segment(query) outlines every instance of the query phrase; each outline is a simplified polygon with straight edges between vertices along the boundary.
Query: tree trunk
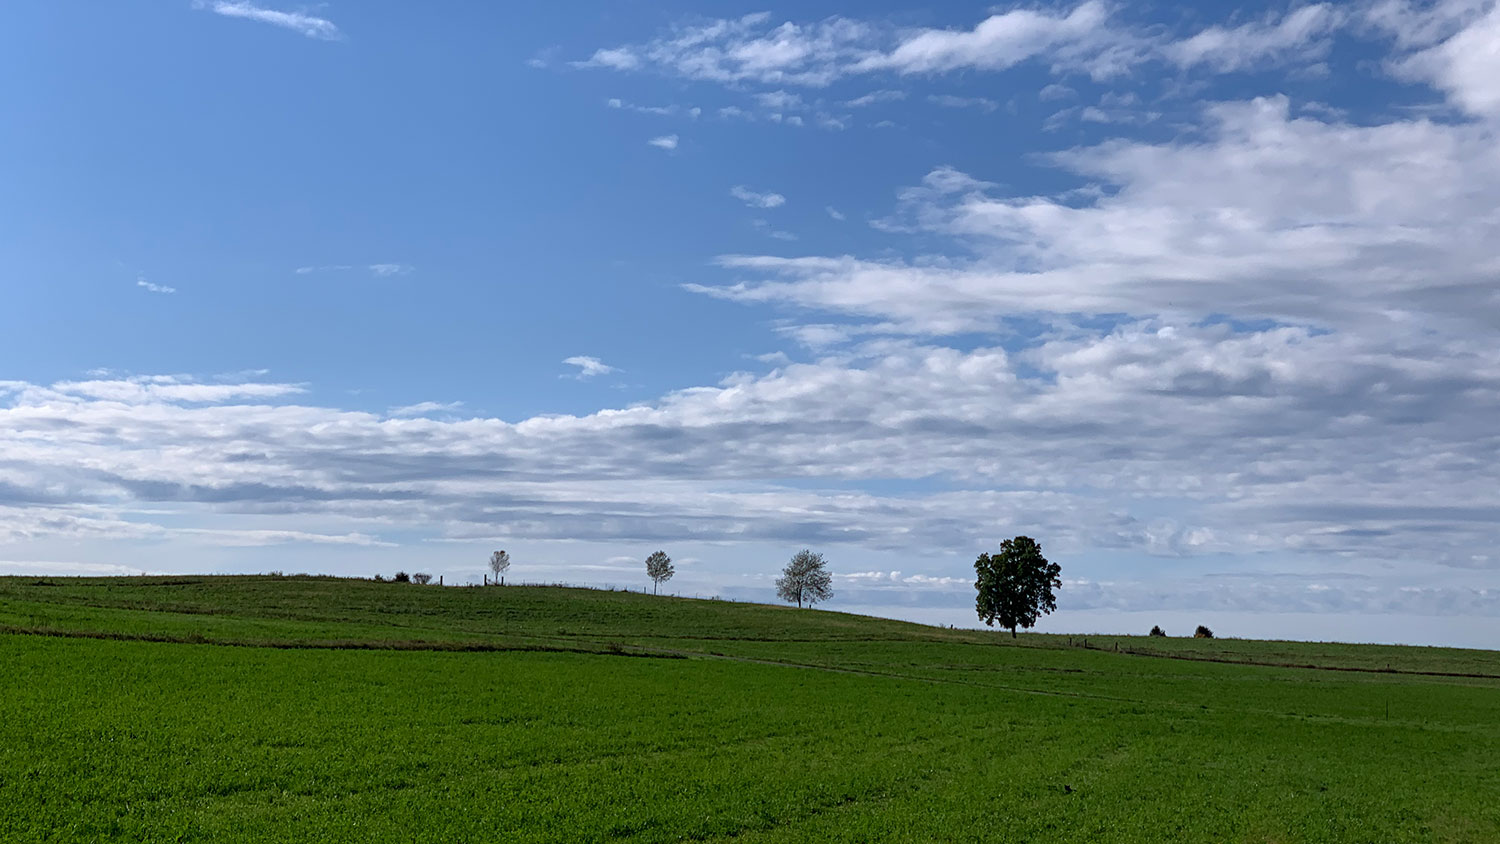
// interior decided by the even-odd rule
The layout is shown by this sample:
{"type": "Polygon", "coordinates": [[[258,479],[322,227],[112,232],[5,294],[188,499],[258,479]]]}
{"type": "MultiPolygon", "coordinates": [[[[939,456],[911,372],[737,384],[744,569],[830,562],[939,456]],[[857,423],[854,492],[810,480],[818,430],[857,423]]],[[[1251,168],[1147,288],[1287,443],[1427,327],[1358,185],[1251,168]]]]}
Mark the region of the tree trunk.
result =
{"type": "Polygon", "coordinates": [[[1013,639],[1017,638],[1016,627],[1012,625],[1011,630],[1011,631],[1013,639]]]}

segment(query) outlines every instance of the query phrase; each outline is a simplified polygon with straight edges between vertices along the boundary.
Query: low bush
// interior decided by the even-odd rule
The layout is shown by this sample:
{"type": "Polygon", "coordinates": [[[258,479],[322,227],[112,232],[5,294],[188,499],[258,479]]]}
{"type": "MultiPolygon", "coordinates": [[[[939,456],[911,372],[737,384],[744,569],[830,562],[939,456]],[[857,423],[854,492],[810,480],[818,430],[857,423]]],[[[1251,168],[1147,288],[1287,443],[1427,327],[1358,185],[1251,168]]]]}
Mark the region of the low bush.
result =
{"type": "Polygon", "coordinates": [[[407,573],[403,571],[398,571],[392,578],[392,582],[401,583],[411,583],[411,576],[407,573]]]}
{"type": "Polygon", "coordinates": [[[1210,639],[1214,638],[1214,634],[1211,629],[1203,625],[1199,625],[1194,632],[1194,638],[1199,638],[1210,639]]]}
{"type": "Polygon", "coordinates": [[[1149,633],[1149,636],[1154,637],[1167,637],[1165,631],[1159,626],[1153,626],[1149,633]]]}

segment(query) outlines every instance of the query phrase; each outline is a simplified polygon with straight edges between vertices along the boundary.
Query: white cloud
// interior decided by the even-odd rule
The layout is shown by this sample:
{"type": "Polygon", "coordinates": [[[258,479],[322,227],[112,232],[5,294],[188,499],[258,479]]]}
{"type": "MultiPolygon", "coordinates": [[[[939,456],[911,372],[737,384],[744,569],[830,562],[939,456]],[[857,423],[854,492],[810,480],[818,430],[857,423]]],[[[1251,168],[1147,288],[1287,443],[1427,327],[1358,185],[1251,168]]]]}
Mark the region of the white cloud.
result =
{"type": "MultiPolygon", "coordinates": [[[[1363,561],[1395,560],[1460,569],[1483,568],[1500,499],[1479,446],[1500,406],[1500,352],[1475,344],[1430,343],[1392,351],[1368,339],[1289,328],[1244,332],[1227,327],[1144,322],[1101,333],[1076,329],[1016,355],[994,346],[967,351],[881,339],[824,357],[665,396],[655,403],[582,416],[547,416],[521,420],[400,418],[273,402],[300,389],[292,385],[240,385],[132,382],[11,386],[9,407],[0,407],[0,542],[51,534],[159,538],[164,527],[124,519],[119,508],[155,503],[247,514],[293,513],[325,522],[307,533],[338,537],[370,530],[329,528],[351,518],[456,537],[493,535],[497,527],[527,537],[834,542],[877,548],[967,549],[984,542],[995,524],[1037,532],[1066,553],[1115,549],[1184,557],[1233,553],[1363,561]],[[892,495],[778,486],[768,479],[931,479],[945,480],[936,492],[892,495]]],[[[606,370],[595,358],[579,357],[579,373],[606,370]]],[[[237,544],[277,537],[224,538],[237,544]]]]}
{"type": "Polygon", "coordinates": [[[1321,325],[1388,322],[1405,311],[1469,325],[1500,308],[1490,285],[1500,263],[1477,245],[1499,238],[1498,223],[1479,197],[1500,188],[1500,168],[1484,127],[1413,120],[1358,128],[1290,115],[1285,98],[1211,106],[1206,141],[1151,143],[1117,141],[1053,156],[1055,163],[1108,190],[1081,204],[1076,197],[1002,196],[982,182],[950,169],[935,169],[921,186],[905,191],[893,227],[955,236],[974,253],[971,259],[927,264],[835,258],[732,257],[724,262],[732,269],[770,276],[722,288],[718,295],[744,301],[778,301],[900,324],[920,333],[989,330],[1007,315],[1043,312],[1211,315],[1216,313],[1321,325]]]}
{"type": "Polygon", "coordinates": [[[670,134],[653,138],[647,141],[647,144],[665,150],[674,150],[678,147],[679,139],[676,134],[670,134]]]}
{"type": "MultiPolygon", "coordinates": [[[[374,263],[363,266],[363,269],[378,277],[386,277],[409,274],[415,268],[410,265],[399,263],[374,263]]],[[[312,265],[297,267],[294,272],[300,275],[305,275],[319,273],[352,271],[361,268],[355,265],[343,264],[335,265],[312,265]]]]}
{"type": "Polygon", "coordinates": [[[598,358],[590,356],[573,356],[565,359],[563,363],[579,367],[579,371],[573,376],[579,380],[616,372],[616,368],[605,364],[598,358]]]}
{"type": "Polygon", "coordinates": [[[459,410],[465,403],[461,401],[443,402],[425,401],[410,405],[392,408],[388,411],[388,415],[394,417],[411,417],[422,416],[433,413],[449,412],[459,410]]]}
{"type": "Polygon", "coordinates": [[[738,185],[731,188],[729,193],[733,197],[740,200],[750,207],[765,209],[780,207],[785,203],[785,197],[779,193],[769,192],[755,192],[742,185],[738,185]]]}
{"type": "Polygon", "coordinates": [[[337,26],[329,20],[300,12],[286,12],[263,8],[245,0],[219,0],[210,3],[199,0],[194,4],[196,8],[206,8],[219,15],[261,22],[292,30],[310,38],[322,40],[340,40],[343,36],[337,26]]]}
{"type": "Polygon", "coordinates": [[[833,219],[839,221],[843,221],[847,219],[845,214],[832,206],[825,206],[825,212],[833,219]]]}
{"type": "Polygon", "coordinates": [[[359,533],[350,533],[335,535],[301,531],[266,529],[244,530],[184,528],[173,528],[163,532],[168,535],[202,539],[206,544],[231,547],[258,547],[296,543],[347,545],[366,547],[396,547],[394,543],[386,542],[370,535],[359,533]]]}
{"type": "Polygon", "coordinates": [[[923,30],[908,35],[890,52],[865,58],[854,67],[854,71],[893,70],[902,73],[936,73],[967,68],[1001,70],[1046,54],[1058,62],[1086,69],[1098,79],[1118,74],[1141,59],[1146,47],[1125,33],[1108,27],[1109,9],[1101,2],[1089,0],[1065,13],[1020,8],[992,15],[969,30],[923,30]]]}
{"type": "Polygon", "coordinates": [[[757,13],[734,19],[721,19],[702,24],[675,27],[671,33],[645,44],[597,50],[589,59],[575,65],[627,71],[651,67],[689,78],[723,82],[754,81],[771,84],[826,84],[839,75],[838,65],[868,55],[869,26],[839,17],[804,25],[789,22],[772,26],[766,13],[757,13]]]}
{"type": "MultiPolygon", "coordinates": [[[[1114,7],[1100,0],[1087,0],[1069,8],[1014,8],[994,13],[970,28],[898,30],[886,24],[836,17],[813,23],[776,22],[766,13],[680,26],[649,42],[599,50],[576,66],[630,71],[651,70],[670,75],[731,85],[750,83],[822,87],[847,77],[876,73],[935,74],[968,70],[1003,71],[1027,62],[1042,62],[1056,75],[1084,73],[1098,80],[1119,77],[1146,63],[1164,63],[1228,73],[1311,59],[1325,51],[1329,34],[1347,25],[1350,14],[1329,3],[1298,7],[1286,14],[1236,26],[1215,25],[1181,37],[1162,27],[1140,27],[1115,19],[1114,7]]],[[[780,90],[756,95],[780,111],[803,107],[799,95],[780,90]]],[[[857,107],[903,96],[899,91],[881,90],[847,101],[846,106],[857,107]]],[[[1069,91],[1061,86],[1047,86],[1041,96],[1046,100],[1069,91]]]]}
{"type": "Polygon", "coordinates": [[[773,111],[782,111],[797,110],[805,107],[801,95],[783,90],[755,94],[754,99],[762,108],[773,111]]]}
{"type": "Polygon", "coordinates": [[[1043,101],[1063,99],[1076,96],[1076,90],[1062,84],[1052,83],[1043,87],[1038,93],[1038,98],[1043,101]]]}
{"type": "Polygon", "coordinates": [[[155,284],[148,281],[143,278],[141,278],[136,281],[137,286],[150,292],[162,294],[172,294],[176,292],[176,288],[168,286],[155,284]]]}
{"type": "Polygon", "coordinates": [[[628,48],[618,49],[599,49],[587,62],[577,63],[584,66],[604,67],[619,70],[631,70],[640,66],[640,60],[628,48]]]}
{"type": "MultiPolygon", "coordinates": [[[[645,106],[627,102],[619,98],[610,98],[605,102],[609,108],[659,116],[670,116],[678,113],[678,107],[674,105],[664,106],[645,106]]],[[[691,109],[690,112],[697,112],[699,109],[691,109]]]]}
{"type": "Polygon", "coordinates": [[[96,400],[127,404],[178,403],[221,403],[232,400],[277,398],[303,392],[301,385],[244,382],[211,384],[197,382],[184,376],[135,376],[131,377],[55,383],[51,389],[32,393],[36,396],[48,396],[56,400],[64,400],[71,396],[77,399],[96,400]]]}
{"type": "Polygon", "coordinates": [[[847,107],[855,108],[864,107],[877,103],[903,100],[908,96],[904,91],[896,90],[877,90],[847,101],[843,104],[847,107]]]}
{"type": "Polygon", "coordinates": [[[985,112],[991,112],[999,107],[999,103],[991,99],[980,97],[963,97],[951,95],[929,95],[928,101],[937,105],[950,108],[976,108],[985,112]]]}
{"type": "Polygon", "coordinates": [[[1323,54],[1328,45],[1325,37],[1344,24],[1344,15],[1330,3],[1301,6],[1278,19],[1271,15],[1262,21],[1245,24],[1234,28],[1211,27],[1183,40],[1165,46],[1162,50],[1168,59],[1183,68],[1201,64],[1221,73],[1247,69],[1267,60],[1283,61],[1292,56],[1307,59],[1323,54]]]}
{"type": "MultiPolygon", "coordinates": [[[[1392,62],[1393,69],[1400,77],[1429,83],[1445,93],[1452,103],[1470,114],[1493,117],[1500,116],[1500,6],[1492,6],[1484,16],[1474,18],[1451,35],[1432,45],[1392,62]]],[[[1435,33],[1455,19],[1469,17],[1471,3],[1444,3],[1426,11],[1427,16],[1440,19],[1423,27],[1435,33]]]]}

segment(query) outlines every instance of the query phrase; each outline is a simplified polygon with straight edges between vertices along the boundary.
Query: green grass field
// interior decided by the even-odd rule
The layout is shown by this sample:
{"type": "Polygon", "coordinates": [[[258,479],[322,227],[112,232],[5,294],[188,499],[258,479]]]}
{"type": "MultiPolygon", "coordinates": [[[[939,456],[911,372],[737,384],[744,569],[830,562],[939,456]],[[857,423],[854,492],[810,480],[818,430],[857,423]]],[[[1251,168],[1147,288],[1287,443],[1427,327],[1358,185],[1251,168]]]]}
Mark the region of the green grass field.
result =
{"type": "Polygon", "coordinates": [[[99,579],[0,578],[0,841],[17,841],[1288,841],[1365,842],[1500,841],[1500,653],[1468,650],[1213,640],[1067,637],[950,630],[830,612],[564,588],[437,588],[321,578],[188,577],[99,579]]]}

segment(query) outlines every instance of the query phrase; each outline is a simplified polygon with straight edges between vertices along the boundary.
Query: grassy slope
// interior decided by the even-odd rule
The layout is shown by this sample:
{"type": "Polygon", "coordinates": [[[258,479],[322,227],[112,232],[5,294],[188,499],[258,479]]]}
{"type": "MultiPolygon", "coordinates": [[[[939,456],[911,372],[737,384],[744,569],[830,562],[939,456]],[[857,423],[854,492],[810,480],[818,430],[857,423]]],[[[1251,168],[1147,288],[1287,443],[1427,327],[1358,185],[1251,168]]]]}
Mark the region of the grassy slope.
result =
{"type": "MultiPolygon", "coordinates": [[[[496,647],[556,647],[600,653],[429,653],[320,649],[289,650],[0,634],[0,840],[735,840],[1498,841],[1500,680],[1345,672],[1162,659],[1067,647],[1067,637],[1007,636],[776,607],[545,588],[443,589],[327,579],[207,578],[32,581],[0,578],[0,626],[245,643],[485,644],[496,647]],[[692,659],[619,659],[614,651],[687,654],[692,659]]],[[[1128,639],[1121,646],[1166,648],[1219,659],[1500,674],[1500,653],[1256,642],[1128,639]]]]}

